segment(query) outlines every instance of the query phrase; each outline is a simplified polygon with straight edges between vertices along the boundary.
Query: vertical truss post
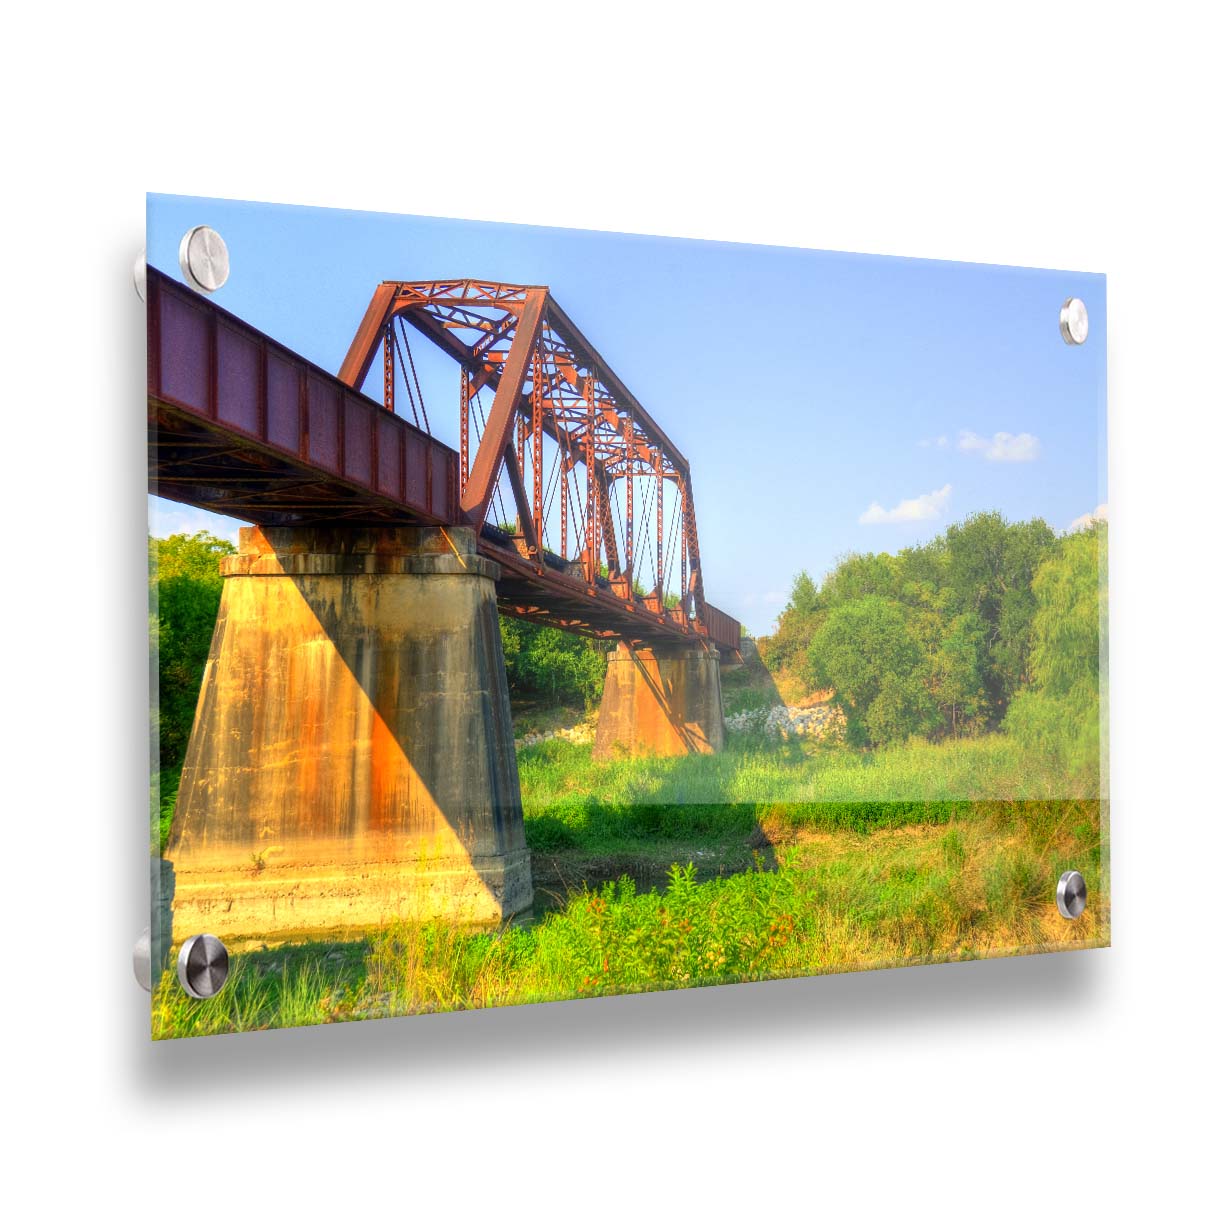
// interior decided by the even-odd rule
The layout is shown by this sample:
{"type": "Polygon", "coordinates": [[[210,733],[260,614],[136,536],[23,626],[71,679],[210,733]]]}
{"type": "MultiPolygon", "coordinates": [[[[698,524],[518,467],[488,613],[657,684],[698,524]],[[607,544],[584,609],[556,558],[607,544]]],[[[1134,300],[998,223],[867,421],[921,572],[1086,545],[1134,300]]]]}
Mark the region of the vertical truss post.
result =
{"type": "MultiPolygon", "coordinates": [[[[625,526],[626,572],[629,580],[631,593],[634,573],[634,473],[631,459],[627,463],[626,486],[626,522],[625,526]]],[[[628,446],[625,451],[628,457],[628,446]]]]}
{"type": "Polygon", "coordinates": [[[597,472],[599,484],[597,493],[599,502],[603,545],[607,560],[610,577],[621,577],[622,573],[612,512],[610,486],[606,470],[603,466],[597,472]]]}
{"type": "Polygon", "coordinates": [[[593,582],[598,580],[600,569],[600,560],[603,548],[602,533],[602,525],[601,492],[597,483],[594,492],[594,507],[595,511],[593,537],[594,550],[593,557],[593,582]]]}
{"type": "Polygon", "coordinates": [[[533,354],[532,373],[532,421],[533,515],[534,529],[537,551],[542,554],[544,521],[543,430],[544,402],[542,349],[538,343],[533,354]]]}
{"type": "MultiPolygon", "coordinates": [[[[525,484],[526,478],[525,453],[526,424],[525,419],[520,415],[516,415],[514,428],[515,436],[515,454],[517,458],[518,471],[525,484]]],[[[521,510],[516,517],[516,534],[524,534],[526,520],[521,510]]]]}
{"type": "Polygon", "coordinates": [[[688,536],[687,527],[688,501],[685,481],[681,477],[677,482],[677,488],[680,496],[681,528],[681,546],[680,559],[679,586],[682,610],[686,620],[691,617],[691,603],[687,587],[687,548],[688,536]]]}
{"type": "Polygon", "coordinates": [[[568,561],[568,541],[567,537],[568,515],[568,473],[569,463],[567,455],[563,452],[560,459],[560,552],[563,561],[568,561]]]}
{"type": "Polygon", "coordinates": [[[698,621],[704,620],[704,594],[692,488],[690,474],[686,471],[683,475],[685,498],[685,515],[683,524],[690,564],[689,588],[693,596],[694,609],[693,614],[698,621]]]}
{"type": "Polygon", "coordinates": [[[598,575],[598,558],[599,554],[598,535],[597,489],[595,474],[595,427],[596,419],[594,370],[587,381],[585,391],[587,414],[585,439],[586,509],[586,550],[585,555],[586,577],[588,584],[594,584],[598,575]]]}
{"type": "Polygon", "coordinates": [[[460,378],[460,495],[465,490],[467,482],[469,467],[469,441],[471,382],[469,373],[466,367],[461,367],[460,378]]]}
{"type": "Polygon", "coordinates": [[[664,598],[665,588],[663,569],[664,495],[663,459],[661,450],[656,448],[654,461],[657,489],[656,522],[656,594],[661,606],[664,598]]]}
{"type": "Polygon", "coordinates": [[[388,323],[384,331],[383,342],[384,388],[384,407],[393,414],[395,403],[395,373],[392,323],[388,323]]]}

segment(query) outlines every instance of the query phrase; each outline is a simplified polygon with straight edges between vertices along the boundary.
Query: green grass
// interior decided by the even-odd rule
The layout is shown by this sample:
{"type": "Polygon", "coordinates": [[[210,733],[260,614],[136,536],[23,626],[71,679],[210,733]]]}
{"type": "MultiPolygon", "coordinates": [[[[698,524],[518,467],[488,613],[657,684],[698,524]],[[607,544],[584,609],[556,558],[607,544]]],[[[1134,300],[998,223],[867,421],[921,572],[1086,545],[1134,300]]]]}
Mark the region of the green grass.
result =
{"type": "Polygon", "coordinates": [[[757,869],[700,884],[691,864],[673,866],[665,889],[642,892],[627,878],[570,896],[567,904],[532,927],[473,933],[441,923],[393,926],[364,941],[282,948],[235,955],[230,982],[215,1000],[191,1001],[167,973],[153,996],[153,1035],[164,1038],[492,1006],[988,956],[1108,943],[1108,886],[1098,802],[1073,800],[975,804],[940,826],[810,833],[774,846],[776,870],[757,869]],[[1059,874],[1072,865],[1084,873],[1089,888],[1090,908],[1073,924],[1058,916],[1052,899],[1059,874]]]}
{"type": "Polygon", "coordinates": [[[722,696],[724,712],[729,716],[749,710],[768,709],[785,703],[769,673],[757,663],[745,665],[733,670],[726,670],[721,679],[722,696]]]}
{"type": "Polygon", "coordinates": [[[193,1000],[181,990],[173,973],[167,971],[153,994],[153,1037],[188,1037],[280,1027],[301,1027],[340,1019],[363,1018],[355,1011],[355,1000],[377,1001],[370,993],[364,943],[334,944],[312,943],[231,956],[231,971],[223,991],[209,1000],[193,1000]]]}
{"type": "Polygon", "coordinates": [[[153,827],[152,836],[156,841],[159,853],[164,854],[169,839],[177,795],[181,777],[181,767],[172,767],[151,776],[150,783],[150,808],[153,827]]]}
{"type": "MultiPolygon", "coordinates": [[[[1091,779],[1074,780],[1004,735],[934,744],[918,741],[872,754],[733,736],[727,751],[716,756],[593,761],[590,748],[554,740],[519,753],[526,833],[538,866],[580,863],[568,878],[604,880],[627,858],[651,869],[637,874],[666,882],[659,888],[640,887],[627,877],[569,891],[557,909],[532,926],[480,932],[439,923],[394,926],[363,940],[238,952],[227,988],[212,1001],[191,1001],[167,972],[153,996],[153,1035],[164,1038],[302,1025],[977,957],[1109,942],[1106,842],[1091,779]],[[1089,885],[1090,909],[1075,923],[1062,920],[1053,905],[1056,880],[1070,866],[1082,871],[1089,885]]],[[[173,778],[162,778],[161,826],[172,804],[173,778]]]]}
{"type": "Polygon", "coordinates": [[[732,737],[727,752],[711,756],[593,761],[590,748],[554,740],[520,752],[519,763],[527,839],[532,850],[554,853],[561,851],[616,852],[651,841],[698,840],[720,842],[749,836],[761,823],[781,824],[794,829],[855,830],[861,832],[916,823],[942,825],[977,802],[1000,798],[1028,800],[1091,796],[1089,783],[1074,784],[1044,757],[1028,753],[1004,735],[931,743],[922,740],[872,753],[732,737]]]}

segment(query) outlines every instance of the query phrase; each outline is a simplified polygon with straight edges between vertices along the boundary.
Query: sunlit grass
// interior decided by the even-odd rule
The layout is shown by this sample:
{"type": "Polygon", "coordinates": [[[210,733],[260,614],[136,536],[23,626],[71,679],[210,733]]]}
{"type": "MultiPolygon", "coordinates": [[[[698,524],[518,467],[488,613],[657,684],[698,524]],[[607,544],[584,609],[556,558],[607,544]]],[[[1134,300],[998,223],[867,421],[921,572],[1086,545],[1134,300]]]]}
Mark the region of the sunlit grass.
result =
{"type": "Polygon", "coordinates": [[[1092,797],[1092,779],[1070,779],[1040,754],[1027,753],[1006,735],[932,743],[921,740],[871,753],[733,736],[726,752],[717,755],[595,761],[590,748],[554,740],[520,752],[519,765],[528,842],[533,849],[611,851],[654,839],[746,837],[760,822],[781,822],[800,829],[869,829],[916,823],[943,823],[976,802],[994,799],[1035,800],[1092,797]]]}
{"type": "Polygon", "coordinates": [[[627,878],[577,895],[533,927],[473,933],[439,923],[394,926],[365,941],[236,954],[231,979],[219,997],[203,1002],[187,999],[167,973],[153,998],[153,1036],[164,1038],[440,1011],[988,956],[1109,942],[1107,862],[1097,802],[977,803],[938,826],[808,833],[775,845],[777,870],[759,869],[700,884],[691,866],[676,865],[664,890],[641,892],[627,878]],[[1082,871],[1089,886],[1090,907],[1076,923],[1061,919],[1053,902],[1057,878],[1070,866],[1082,871]]]}

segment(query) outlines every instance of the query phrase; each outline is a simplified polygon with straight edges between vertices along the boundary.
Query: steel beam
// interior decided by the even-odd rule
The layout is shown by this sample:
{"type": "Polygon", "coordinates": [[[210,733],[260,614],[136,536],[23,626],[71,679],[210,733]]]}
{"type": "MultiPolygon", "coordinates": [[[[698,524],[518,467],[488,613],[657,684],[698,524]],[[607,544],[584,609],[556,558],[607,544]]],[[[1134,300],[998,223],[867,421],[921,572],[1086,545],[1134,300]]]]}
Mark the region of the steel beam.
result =
{"type": "Polygon", "coordinates": [[[521,397],[528,366],[538,340],[547,292],[544,288],[532,288],[527,291],[505,369],[498,385],[483,437],[474,460],[468,482],[460,501],[460,510],[467,522],[479,527],[484,521],[497,479],[499,466],[509,441],[518,401],[521,397]]]}
{"type": "MultiPolygon", "coordinates": [[[[629,641],[701,637],[738,649],[739,623],[705,603],[690,472],[670,469],[668,448],[649,439],[656,428],[633,401],[615,405],[604,392],[620,384],[584,348],[582,376],[543,334],[555,307],[544,288],[460,284],[454,299],[519,313],[512,328],[502,319],[491,334],[512,335],[509,353],[483,354],[507,359],[485,364],[442,322],[417,307],[423,299],[380,285],[339,380],[152,267],[148,275],[148,406],[150,492],[266,525],[337,522],[365,525],[460,522],[462,495],[474,511],[476,465],[482,470],[484,515],[504,462],[530,554],[524,558],[481,519],[480,551],[503,567],[498,599],[508,613],[577,632],[629,641]],[[357,390],[397,313],[461,361],[461,413],[486,373],[496,386],[493,409],[468,486],[461,494],[461,456],[357,390]],[[681,608],[665,609],[661,580],[657,598],[636,598],[621,570],[610,494],[613,478],[653,475],[657,496],[664,480],[675,480],[680,496],[681,608]],[[530,423],[536,486],[544,485],[542,435],[548,433],[562,450],[563,556],[543,549],[541,487],[529,496],[510,436],[515,420],[530,423]],[[569,519],[585,535],[582,573],[567,563],[569,519]],[[536,360],[538,394],[525,395],[528,361],[536,360]],[[581,398],[570,402],[557,394],[562,383],[571,383],[581,398]],[[580,463],[586,471],[585,502],[582,482],[568,480],[580,463]],[[578,513],[570,514],[570,488],[578,493],[578,513]],[[600,560],[606,555],[610,578],[600,576],[600,560]]],[[[661,496],[656,511],[655,564],[662,574],[661,496]]],[[[384,349],[384,397],[389,381],[384,349]]]]}

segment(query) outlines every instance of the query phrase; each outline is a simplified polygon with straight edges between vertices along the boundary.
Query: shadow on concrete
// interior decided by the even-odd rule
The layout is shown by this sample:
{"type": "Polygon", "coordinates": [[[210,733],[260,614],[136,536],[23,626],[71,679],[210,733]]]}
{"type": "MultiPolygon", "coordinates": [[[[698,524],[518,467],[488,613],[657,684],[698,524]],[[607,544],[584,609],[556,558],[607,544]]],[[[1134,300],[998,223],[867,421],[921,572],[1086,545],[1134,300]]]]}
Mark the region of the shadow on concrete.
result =
{"type": "Polygon", "coordinates": [[[720,662],[721,682],[725,707],[730,710],[732,715],[746,709],[759,708],[770,708],[787,704],[780,693],[772,676],[761,659],[755,641],[745,638],[741,645],[741,661],[732,659],[720,662]]]}
{"type": "MultiPolygon", "coordinates": [[[[774,871],[778,868],[777,846],[789,842],[775,819],[763,824],[759,817],[762,807],[773,806],[764,794],[758,802],[732,802],[728,796],[727,755],[693,753],[686,756],[650,758],[650,767],[636,782],[632,802],[613,800],[594,787],[568,795],[553,807],[533,810],[528,825],[536,886],[545,896],[536,904],[536,914],[555,908],[573,893],[627,875],[642,888],[665,888],[669,863],[693,861],[700,881],[753,870],[774,871]],[[605,853],[583,850],[592,843],[617,847],[605,853]]],[[[742,659],[720,664],[720,681],[734,709],[738,699],[752,708],[786,704],[751,641],[745,643],[742,659]]],[[[799,743],[770,740],[769,752],[781,758],[803,758],[799,743]]],[[[728,746],[752,744],[751,735],[738,735],[728,746]]],[[[634,662],[646,683],[656,686],[635,657],[634,662]]],[[[666,693],[656,694],[666,709],[666,693]]]]}
{"type": "MultiPolygon", "coordinates": [[[[679,689],[674,677],[664,680],[661,675],[657,680],[643,661],[638,651],[631,648],[629,654],[640,681],[651,692],[675,735],[690,753],[699,753],[702,749],[701,743],[688,725],[675,712],[680,696],[679,689]]],[[[666,657],[665,652],[655,650],[655,654],[663,661],[666,657]]]]}
{"type": "Polygon", "coordinates": [[[460,840],[478,853],[496,854],[523,847],[522,809],[506,673],[495,606],[491,598],[479,612],[469,633],[455,632],[455,638],[469,638],[453,646],[435,630],[415,639],[408,634],[391,649],[374,647],[369,636],[361,631],[361,613],[320,597],[313,583],[295,577],[296,588],[373,710],[429,793],[429,799],[460,840]],[[409,725],[410,737],[401,732],[409,725]]]}
{"type": "Polygon", "coordinates": [[[531,892],[509,701],[490,566],[463,536],[469,555],[415,530],[245,529],[239,554],[228,559],[222,601],[187,756],[167,857],[175,863],[178,887],[174,928],[222,913],[226,919],[215,935],[296,935],[334,925],[369,926],[386,913],[490,922],[531,907],[531,892]]]}

